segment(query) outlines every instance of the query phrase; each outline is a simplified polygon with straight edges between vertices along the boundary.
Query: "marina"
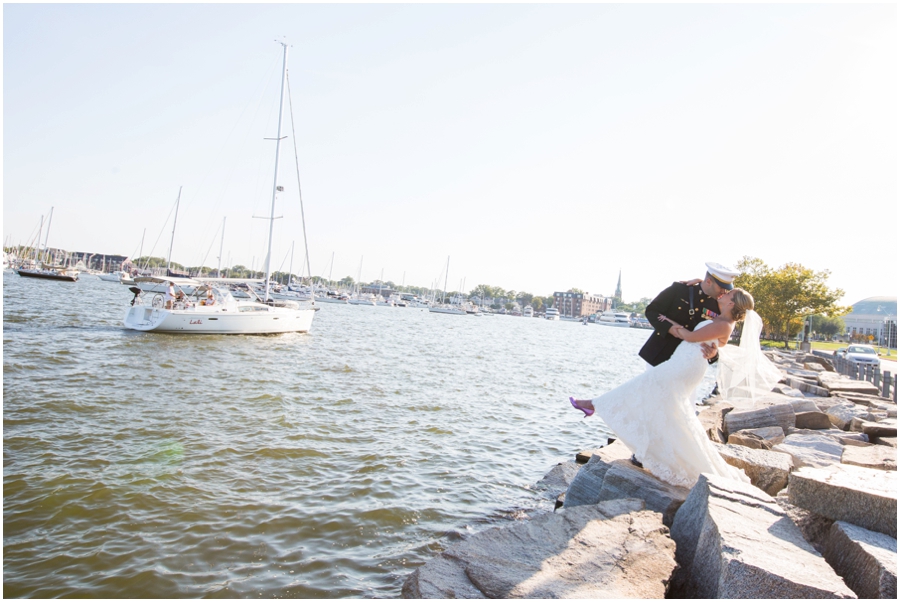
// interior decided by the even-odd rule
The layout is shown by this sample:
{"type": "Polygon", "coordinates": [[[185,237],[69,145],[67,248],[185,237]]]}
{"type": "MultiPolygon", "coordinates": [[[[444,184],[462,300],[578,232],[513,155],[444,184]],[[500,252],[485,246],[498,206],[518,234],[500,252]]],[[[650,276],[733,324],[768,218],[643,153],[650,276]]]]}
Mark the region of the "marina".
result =
{"type": "Polygon", "coordinates": [[[175,335],[138,332],[122,327],[122,309],[133,296],[127,287],[90,277],[71,284],[28,279],[4,272],[4,592],[7,597],[119,597],[140,592],[147,597],[398,597],[403,578],[444,546],[466,534],[554,508],[534,485],[556,463],[606,441],[606,431],[571,414],[567,394],[598,394],[644,370],[637,353],[647,334],[634,329],[583,328],[579,323],[512,318],[460,319],[420,309],[323,304],[309,333],[261,336],[175,335]]]}

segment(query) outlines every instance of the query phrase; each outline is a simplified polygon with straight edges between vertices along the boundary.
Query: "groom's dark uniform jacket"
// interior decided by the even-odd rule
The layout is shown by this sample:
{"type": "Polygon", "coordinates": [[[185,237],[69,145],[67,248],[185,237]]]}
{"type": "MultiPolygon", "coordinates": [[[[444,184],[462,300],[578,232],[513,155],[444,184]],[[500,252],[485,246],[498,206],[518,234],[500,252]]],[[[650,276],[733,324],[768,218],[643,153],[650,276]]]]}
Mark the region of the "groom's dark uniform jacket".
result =
{"type": "Polygon", "coordinates": [[[666,321],[659,321],[657,317],[661,314],[692,331],[703,319],[712,319],[718,315],[719,309],[717,299],[704,294],[700,284],[689,286],[679,282],[675,282],[661,293],[646,307],[645,313],[646,317],[655,330],[638,354],[651,365],[656,366],[668,360],[682,340],[667,333],[672,324],[666,321]]]}

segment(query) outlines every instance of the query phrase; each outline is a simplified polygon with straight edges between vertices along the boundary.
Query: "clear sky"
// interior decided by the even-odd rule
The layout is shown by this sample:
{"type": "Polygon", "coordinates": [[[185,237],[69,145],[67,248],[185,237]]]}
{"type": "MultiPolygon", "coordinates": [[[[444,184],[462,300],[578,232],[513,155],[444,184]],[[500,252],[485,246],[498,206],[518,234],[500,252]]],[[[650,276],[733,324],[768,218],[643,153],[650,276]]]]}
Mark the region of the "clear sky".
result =
{"type": "Polygon", "coordinates": [[[296,139],[286,110],[276,215],[272,268],[287,270],[293,240],[295,274],[304,256],[293,146],[296,142],[313,274],[335,277],[378,278],[430,287],[450,258],[449,289],[487,284],[543,296],[572,287],[611,296],[621,268],[625,300],[654,295],[674,280],[703,276],[705,261],[733,264],[747,254],[776,267],[790,261],[831,273],[829,285],[846,290],[845,303],[897,292],[898,117],[897,5],[579,4],[190,4],[5,4],[3,8],[3,236],[11,244],[27,243],[53,207],[49,247],[137,256],[145,229],[143,252],[165,257],[172,227],[170,212],[183,185],[172,259],[186,265],[216,266],[222,222],[226,218],[223,263],[263,266],[268,221],[273,175],[276,131],[282,38],[291,44],[288,60],[296,139]]]}

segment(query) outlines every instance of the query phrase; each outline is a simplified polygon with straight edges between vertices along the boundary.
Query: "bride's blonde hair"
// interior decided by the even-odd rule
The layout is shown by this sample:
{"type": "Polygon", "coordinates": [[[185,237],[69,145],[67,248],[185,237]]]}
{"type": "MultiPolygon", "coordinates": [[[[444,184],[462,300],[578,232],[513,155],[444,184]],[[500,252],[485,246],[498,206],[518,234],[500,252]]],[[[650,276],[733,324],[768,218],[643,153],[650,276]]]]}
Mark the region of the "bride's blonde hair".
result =
{"type": "Polygon", "coordinates": [[[754,309],[754,300],[751,294],[745,290],[740,288],[734,288],[732,292],[732,301],[734,302],[734,306],[731,311],[733,320],[734,319],[736,323],[742,321],[745,317],[748,310],[754,309]]]}

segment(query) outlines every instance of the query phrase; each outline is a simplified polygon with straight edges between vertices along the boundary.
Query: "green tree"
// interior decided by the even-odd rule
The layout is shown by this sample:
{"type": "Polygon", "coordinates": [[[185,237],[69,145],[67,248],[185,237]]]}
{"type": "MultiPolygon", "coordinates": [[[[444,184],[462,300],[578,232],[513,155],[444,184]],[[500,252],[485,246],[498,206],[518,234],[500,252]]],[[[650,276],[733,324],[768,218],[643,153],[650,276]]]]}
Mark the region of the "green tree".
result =
{"type": "Polygon", "coordinates": [[[770,268],[761,259],[745,256],[735,266],[741,273],[735,280],[735,286],[743,288],[752,294],[755,300],[755,309],[762,319],[770,338],[784,341],[786,349],[789,340],[801,331],[804,319],[812,314],[830,317],[846,315],[852,308],[838,305],[838,301],[845,293],[840,289],[828,289],[826,282],[830,274],[828,270],[817,272],[796,263],[788,263],[777,269],[770,268]]]}
{"type": "Polygon", "coordinates": [[[836,316],[830,316],[814,315],[812,318],[812,330],[816,333],[824,336],[829,339],[844,332],[846,327],[843,318],[836,316]]]}
{"type": "Polygon", "coordinates": [[[584,291],[578,288],[569,288],[567,292],[571,293],[580,294],[584,294],[584,291]]]}
{"type": "Polygon", "coordinates": [[[347,288],[348,288],[352,287],[355,283],[355,281],[351,276],[347,276],[338,281],[338,284],[347,288]]]}
{"type": "Polygon", "coordinates": [[[540,312],[543,307],[543,298],[536,296],[531,299],[531,304],[535,312],[540,312]]]}
{"type": "Polygon", "coordinates": [[[652,298],[644,297],[638,301],[629,303],[620,303],[617,309],[622,311],[629,312],[643,313],[648,305],[652,300],[652,298]]]}

